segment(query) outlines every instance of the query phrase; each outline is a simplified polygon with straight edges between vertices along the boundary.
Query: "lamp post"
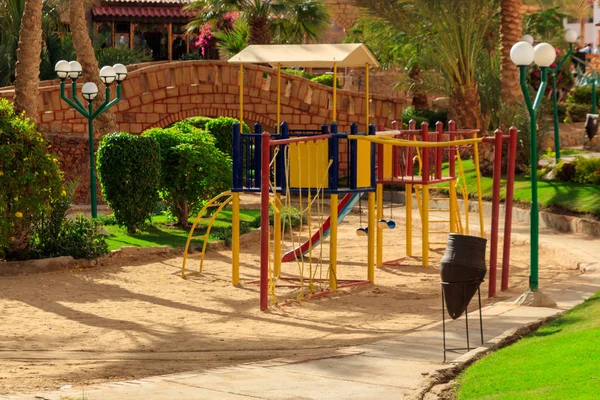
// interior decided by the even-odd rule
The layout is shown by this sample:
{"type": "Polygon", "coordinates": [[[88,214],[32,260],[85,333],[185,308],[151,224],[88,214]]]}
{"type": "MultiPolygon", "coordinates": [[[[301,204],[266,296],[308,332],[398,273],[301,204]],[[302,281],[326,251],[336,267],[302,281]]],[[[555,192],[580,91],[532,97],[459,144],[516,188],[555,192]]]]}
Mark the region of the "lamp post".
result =
{"type": "Polygon", "coordinates": [[[554,62],[556,55],[554,47],[547,43],[540,43],[534,47],[529,43],[525,41],[520,41],[513,46],[510,53],[511,60],[519,67],[520,73],[520,84],[530,117],[530,146],[531,190],[532,197],[530,215],[530,272],[529,287],[531,291],[537,291],[538,285],[539,231],[539,217],[537,189],[537,113],[540,107],[542,98],[547,85],[548,75],[548,67],[554,62]],[[533,61],[540,67],[541,73],[541,83],[533,103],[530,97],[526,81],[526,72],[527,68],[533,61]]]}
{"type": "Polygon", "coordinates": [[[93,122],[95,118],[120,101],[121,95],[121,83],[127,76],[127,70],[125,66],[121,64],[117,64],[112,67],[108,66],[103,67],[100,71],[100,79],[106,86],[106,100],[95,112],[93,109],[93,101],[96,97],[98,93],[98,87],[92,82],[85,83],[82,87],[82,96],[87,103],[87,107],[81,102],[77,96],[77,80],[82,74],[82,68],[79,62],[75,61],[68,62],[64,60],[60,60],[55,66],[55,71],[61,81],[60,86],[61,98],[84,117],[88,120],[89,142],[90,176],[91,208],[91,213],[93,218],[97,218],[96,186],[94,152],[94,141],[93,122]],[[65,95],[65,79],[71,78],[71,99],[65,95]],[[116,98],[111,101],[110,85],[115,81],[117,82],[116,89],[116,98]]]}
{"type": "Polygon", "coordinates": [[[564,63],[571,55],[573,51],[573,43],[578,39],[578,35],[575,31],[568,29],[565,33],[564,38],[569,44],[569,50],[557,64],[554,69],[550,68],[552,80],[553,102],[554,124],[555,153],[555,158],[557,165],[560,160],[560,133],[559,128],[558,105],[557,95],[556,76],[558,72],[564,63]]]}

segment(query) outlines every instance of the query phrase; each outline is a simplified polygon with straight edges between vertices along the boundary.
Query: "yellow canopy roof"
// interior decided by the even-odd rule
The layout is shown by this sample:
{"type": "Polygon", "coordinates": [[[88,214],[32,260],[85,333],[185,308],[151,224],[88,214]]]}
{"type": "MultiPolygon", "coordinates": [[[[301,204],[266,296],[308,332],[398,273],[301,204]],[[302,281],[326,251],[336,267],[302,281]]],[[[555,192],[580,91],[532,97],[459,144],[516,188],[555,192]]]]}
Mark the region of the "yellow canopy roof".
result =
{"type": "Polygon", "coordinates": [[[237,64],[242,63],[269,64],[273,66],[281,65],[283,67],[301,66],[302,67],[332,67],[335,61],[338,67],[363,67],[367,64],[378,67],[379,65],[376,59],[364,44],[358,43],[352,44],[303,44],[281,45],[250,45],[240,52],[229,59],[228,62],[237,64]]]}

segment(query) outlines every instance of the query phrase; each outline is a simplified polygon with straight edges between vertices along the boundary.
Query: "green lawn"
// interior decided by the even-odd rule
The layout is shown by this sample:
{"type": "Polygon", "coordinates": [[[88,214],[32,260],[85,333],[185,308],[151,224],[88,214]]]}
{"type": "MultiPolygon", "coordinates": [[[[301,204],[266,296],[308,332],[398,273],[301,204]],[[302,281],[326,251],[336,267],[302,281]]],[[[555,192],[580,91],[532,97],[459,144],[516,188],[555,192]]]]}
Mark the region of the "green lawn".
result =
{"type": "MultiPolygon", "coordinates": [[[[189,233],[189,229],[182,229],[172,226],[164,215],[152,217],[152,225],[145,230],[131,236],[127,234],[126,229],[115,225],[108,225],[103,227],[112,235],[106,239],[110,250],[114,250],[124,246],[136,246],[141,247],[156,246],[184,247],[189,233]]],[[[218,239],[222,237],[221,235],[229,235],[231,227],[231,211],[227,210],[223,210],[218,216],[211,230],[210,239],[218,239]]],[[[244,209],[240,211],[240,221],[247,224],[251,223],[260,214],[260,210],[246,210],[244,209]]],[[[207,221],[202,221],[196,229],[197,236],[204,233],[206,229],[207,221]]],[[[194,218],[190,218],[190,224],[194,218]]]]}
{"type": "MultiPolygon", "coordinates": [[[[573,213],[590,214],[600,218],[600,185],[570,183],[568,182],[538,181],[538,197],[540,206],[552,210],[558,210],[569,211],[573,213]]],[[[531,187],[529,179],[521,175],[516,175],[515,182],[514,201],[518,203],[529,205],[531,201],[531,187]]],[[[468,186],[469,193],[472,197],[477,195],[476,178],[475,169],[472,160],[464,160],[463,165],[468,186]]],[[[492,196],[492,177],[482,177],[481,182],[482,190],[484,198],[489,200],[492,196]]],[[[505,199],[505,179],[502,179],[501,198],[505,199]]]]}
{"type": "Polygon", "coordinates": [[[513,345],[500,350],[476,362],[459,377],[458,399],[600,399],[600,317],[600,292],[569,312],[565,316],[545,325],[541,328],[513,345]]]}

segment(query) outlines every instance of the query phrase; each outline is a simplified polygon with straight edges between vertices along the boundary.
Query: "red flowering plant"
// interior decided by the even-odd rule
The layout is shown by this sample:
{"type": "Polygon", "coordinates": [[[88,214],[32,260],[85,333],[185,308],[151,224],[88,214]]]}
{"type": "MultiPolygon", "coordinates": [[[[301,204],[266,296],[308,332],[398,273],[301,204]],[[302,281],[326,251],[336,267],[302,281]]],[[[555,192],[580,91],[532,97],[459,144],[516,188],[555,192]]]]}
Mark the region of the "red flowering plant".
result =
{"type": "MultiPolygon", "coordinates": [[[[574,84],[574,79],[571,70],[571,60],[568,58],[556,73],[557,89],[559,102],[564,101],[567,95],[573,86],[574,84]]],[[[548,86],[547,84],[545,95],[550,95],[552,91],[551,79],[553,71],[557,66],[563,55],[561,50],[556,49],[556,61],[550,65],[548,72],[548,86]]],[[[536,65],[529,75],[529,81],[535,90],[538,91],[541,83],[541,71],[536,65]]]]}
{"type": "Polygon", "coordinates": [[[214,58],[217,48],[217,39],[213,34],[213,32],[228,32],[232,30],[234,22],[239,16],[239,12],[231,12],[224,15],[222,20],[218,20],[213,23],[210,22],[203,25],[200,29],[197,41],[195,43],[195,47],[200,47],[200,53],[204,59],[210,59],[214,58]]]}

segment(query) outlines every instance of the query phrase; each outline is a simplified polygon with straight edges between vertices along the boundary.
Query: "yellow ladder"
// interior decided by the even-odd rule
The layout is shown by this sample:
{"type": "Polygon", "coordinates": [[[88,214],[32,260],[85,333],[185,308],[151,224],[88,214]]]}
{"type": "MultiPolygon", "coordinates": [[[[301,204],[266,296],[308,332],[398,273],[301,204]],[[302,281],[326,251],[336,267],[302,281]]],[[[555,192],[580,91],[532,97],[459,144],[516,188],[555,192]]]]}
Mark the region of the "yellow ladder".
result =
{"type": "Polygon", "coordinates": [[[200,263],[199,272],[202,273],[203,264],[209,237],[210,231],[218,215],[228,203],[232,202],[233,196],[231,191],[227,191],[218,195],[209,201],[201,210],[198,214],[193,223],[185,246],[183,260],[181,276],[185,278],[186,263],[188,258],[200,258],[200,263]],[[190,244],[192,240],[199,240],[197,239],[203,240],[202,252],[198,253],[189,253],[190,244]],[[195,229],[200,221],[208,221],[208,225],[206,231],[203,235],[194,236],[195,229]],[[217,208],[215,212],[209,217],[204,217],[205,213],[212,208],[217,208]]]}

